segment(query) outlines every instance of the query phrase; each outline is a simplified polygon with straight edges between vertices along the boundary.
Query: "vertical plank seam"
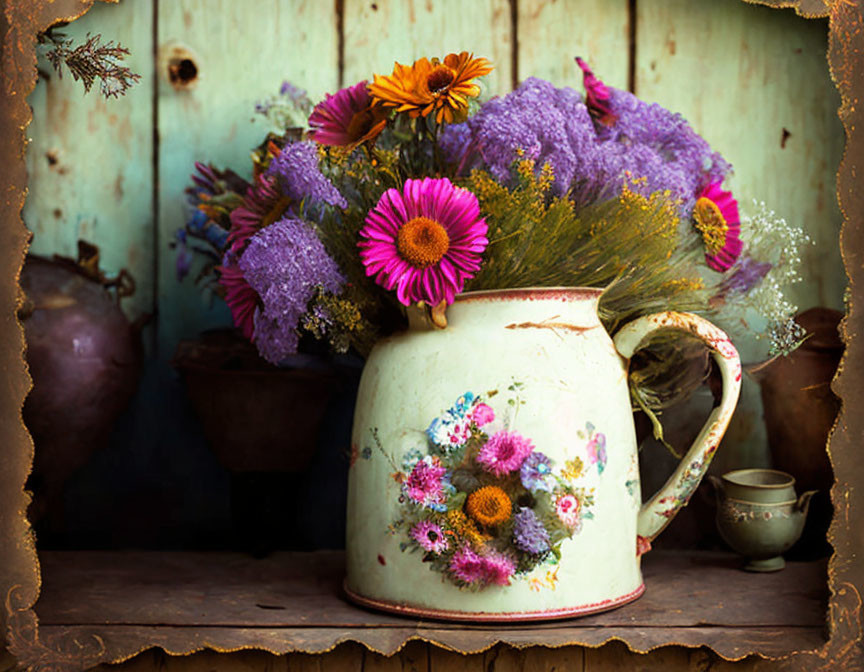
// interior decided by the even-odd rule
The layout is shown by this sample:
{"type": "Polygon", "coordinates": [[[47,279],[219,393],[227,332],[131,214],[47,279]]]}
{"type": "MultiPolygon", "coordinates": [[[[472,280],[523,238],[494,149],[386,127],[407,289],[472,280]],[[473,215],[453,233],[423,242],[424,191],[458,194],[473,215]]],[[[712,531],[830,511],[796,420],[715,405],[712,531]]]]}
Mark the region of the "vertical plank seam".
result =
{"type": "Polygon", "coordinates": [[[514,91],[519,86],[519,48],[518,17],[519,9],[518,0],[509,0],[510,8],[511,47],[511,87],[514,91]]]}
{"type": "Polygon", "coordinates": [[[344,14],[345,9],[344,4],[345,0],[334,0],[335,4],[334,6],[336,17],[337,47],[338,88],[344,88],[345,53],[344,14]]]}
{"type": "Polygon", "coordinates": [[[629,91],[635,95],[636,91],[636,66],[637,44],[637,0],[628,0],[628,70],[627,87],[629,91]]]}
{"type": "Polygon", "coordinates": [[[159,189],[160,172],[159,167],[160,155],[159,110],[159,82],[158,61],[159,39],[159,0],[152,0],[152,70],[153,76],[151,117],[152,129],[152,202],[153,246],[152,265],[153,285],[152,308],[151,351],[154,358],[158,358],[159,338],[159,300],[160,284],[159,280],[160,258],[160,236],[159,229],[160,219],[159,208],[160,204],[159,189]]]}

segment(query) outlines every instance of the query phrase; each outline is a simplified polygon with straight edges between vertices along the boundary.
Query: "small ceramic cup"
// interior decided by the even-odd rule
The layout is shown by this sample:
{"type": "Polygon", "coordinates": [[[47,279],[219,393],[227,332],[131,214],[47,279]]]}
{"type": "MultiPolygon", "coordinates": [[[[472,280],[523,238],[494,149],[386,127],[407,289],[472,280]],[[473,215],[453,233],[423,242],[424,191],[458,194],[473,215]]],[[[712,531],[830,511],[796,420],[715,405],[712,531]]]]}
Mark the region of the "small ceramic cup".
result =
{"type": "Polygon", "coordinates": [[[786,566],[781,554],[790,548],[799,538],[803,529],[811,497],[817,491],[808,491],[797,497],[794,489],[795,479],[787,473],[769,469],[744,469],[726,473],[720,478],[708,476],[715,487],[718,504],[716,521],[720,534],[730,547],[748,559],[743,569],[756,572],[778,571],[786,566]]]}

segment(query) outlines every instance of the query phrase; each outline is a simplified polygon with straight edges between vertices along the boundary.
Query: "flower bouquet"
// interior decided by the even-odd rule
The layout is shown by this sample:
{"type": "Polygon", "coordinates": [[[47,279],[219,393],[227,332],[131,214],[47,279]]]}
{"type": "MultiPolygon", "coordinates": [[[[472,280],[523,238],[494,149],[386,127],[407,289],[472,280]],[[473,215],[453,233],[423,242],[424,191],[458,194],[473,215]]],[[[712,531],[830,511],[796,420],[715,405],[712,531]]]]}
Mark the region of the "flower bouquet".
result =
{"type": "MultiPolygon", "coordinates": [[[[193,249],[207,259],[197,277],[228,302],[236,326],[273,365],[319,340],[333,350],[368,356],[377,342],[421,319],[433,329],[447,330],[449,307],[470,292],[532,288],[599,288],[599,320],[611,336],[632,319],[662,311],[688,311],[745,329],[744,313],[755,311],[772,352],[789,352],[804,338],[782,289],[798,279],[799,250],[808,237],[760,204],[745,215],[724,183],[732,167],[678,115],[602,83],[580,58],[585,94],[530,77],[511,93],[480,103],[480,79],[492,69],[490,62],[465,52],[395,66],[393,72],[344,88],[313,106],[303,92],[290,85],[258,108],[276,127],[252,153],[252,179],[199,162],[189,193],[194,215],[178,233],[178,273],[190,273],[193,249]]],[[[433,567],[461,589],[501,585],[560,557],[561,547],[592,516],[593,490],[577,485],[589,470],[596,481],[606,464],[606,435],[589,422],[576,433],[585,456],[556,463],[508,425],[496,427],[496,410],[472,393],[466,393],[446,412],[428,422],[420,447],[399,454],[374,438],[400,488],[399,547],[421,551],[433,567]]],[[[655,435],[661,435],[654,413],[701,385],[710,370],[705,339],[721,349],[714,330],[692,336],[680,330],[656,330],[646,356],[630,361],[631,403],[655,419],[655,435]]],[[[666,511],[656,511],[668,521],[692,493],[718,444],[691,463],[666,511]]],[[[639,509],[635,447],[625,492],[639,509]]],[[[351,459],[371,459],[372,445],[354,446],[351,459]]],[[[735,351],[726,339],[724,357],[738,365],[735,351]]]]}
{"type": "MultiPolygon", "coordinates": [[[[799,250],[808,237],[760,204],[743,217],[732,194],[722,186],[732,167],[679,115],[602,83],[580,58],[586,94],[531,77],[510,94],[479,103],[479,79],[493,68],[489,62],[464,52],[440,59],[422,59],[328,95],[314,107],[304,92],[285,82],[278,96],[256,107],[275,127],[252,153],[252,179],[200,162],[188,192],[193,214],[176,236],[178,276],[189,274],[195,251],[207,259],[197,278],[228,302],[235,324],[269,363],[278,363],[297,351],[300,342],[324,341],[335,352],[355,351],[365,357],[378,339],[404,327],[408,307],[421,306],[440,327],[446,325],[445,310],[462,291],[527,287],[576,286],[605,287],[599,313],[610,334],[628,319],[659,309],[692,311],[739,328],[745,310],[758,312],[756,337],[767,339],[771,354],[793,350],[804,335],[791,317],[796,308],[784,298],[783,287],[798,280],[799,250]]],[[[643,407],[659,409],[703,380],[667,380],[648,361],[633,390],[643,407]]],[[[686,338],[653,344],[664,355],[685,349],[686,338]]]]}
{"type": "MultiPolygon", "coordinates": [[[[590,460],[571,459],[558,470],[548,456],[537,450],[532,441],[516,431],[507,431],[491,406],[469,391],[460,397],[451,408],[432,420],[426,431],[429,443],[428,455],[417,449],[406,452],[401,465],[392,464],[394,478],[401,483],[400,516],[390,527],[395,532],[404,529],[407,534],[399,548],[424,552],[432,567],[457,586],[476,589],[491,585],[508,585],[513,574],[526,574],[542,564],[556,564],[561,555],[561,543],[580,531],[583,519],[593,519],[594,489],[573,486],[586,469],[596,468],[601,474],[606,464],[605,435],[589,424],[579,437],[588,441],[590,460]],[[498,538],[497,548],[488,544],[498,538]]],[[[557,581],[554,566],[545,577],[532,579],[532,589],[539,590],[543,581],[557,581]]]]}

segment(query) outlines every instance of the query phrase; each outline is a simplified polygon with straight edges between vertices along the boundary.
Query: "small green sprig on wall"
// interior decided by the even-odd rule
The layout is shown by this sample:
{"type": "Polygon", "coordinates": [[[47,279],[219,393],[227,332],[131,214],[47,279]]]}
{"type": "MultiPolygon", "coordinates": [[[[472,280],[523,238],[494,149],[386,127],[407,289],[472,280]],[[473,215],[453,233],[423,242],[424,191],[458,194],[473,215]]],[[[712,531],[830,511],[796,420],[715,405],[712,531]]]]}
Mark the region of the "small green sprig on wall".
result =
{"type": "Polygon", "coordinates": [[[131,53],[119,44],[112,41],[102,44],[102,34],[87,35],[86,41],[76,47],[73,39],[67,39],[65,35],[50,30],[39,34],[39,44],[48,46],[44,53],[58,74],[62,79],[64,63],[75,81],[81,81],[87,94],[97,80],[100,79],[100,90],[105,98],[118,97],[125,94],[132,85],[140,80],[140,75],[120,63],[131,53]]]}

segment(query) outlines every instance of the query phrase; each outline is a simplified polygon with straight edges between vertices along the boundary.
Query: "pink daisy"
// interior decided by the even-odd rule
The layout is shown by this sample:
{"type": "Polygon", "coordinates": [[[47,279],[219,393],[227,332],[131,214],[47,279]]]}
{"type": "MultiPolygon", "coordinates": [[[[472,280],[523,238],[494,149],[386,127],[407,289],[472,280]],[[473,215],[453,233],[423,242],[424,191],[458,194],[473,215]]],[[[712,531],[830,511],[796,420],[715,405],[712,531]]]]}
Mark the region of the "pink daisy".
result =
{"type": "Polygon", "coordinates": [[[583,82],[586,92],[586,105],[592,118],[598,123],[607,126],[612,126],[617,120],[617,116],[612,112],[610,104],[610,93],[608,87],[599,79],[593,73],[585,61],[576,56],[576,61],[583,73],[583,82]]]}
{"type": "Polygon", "coordinates": [[[502,554],[491,552],[482,557],[483,566],[486,582],[497,585],[509,585],[511,577],[515,571],[516,567],[515,562],[510,558],[502,554]]]}
{"type": "Polygon", "coordinates": [[[403,486],[404,493],[412,500],[426,507],[437,509],[445,502],[446,496],[443,486],[443,479],[447,469],[442,466],[439,458],[434,456],[427,456],[417,462],[403,486]]]}
{"type": "Polygon", "coordinates": [[[470,548],[466,546],[457,551],[452,557],[449,564],[449,572],[458,580],[468,584],[484,581],[486,575],[483,560],[479,555],[470,548]]]}
{"type": "Polygon", "coordinates": [[[380,107],[372,108],[366,80],[355,85],[342,89],[333,94],[327,94],[325,100],[317,105],[310,116],[308,122],[311,129],[310,137],[320,144],[345,147],[351,150],[366,141],[374,139],[386,126],[386,111],[380,107]]]}
{"type": "Polygon", "coordinates": [[[448,549],[449,545],[440,526],[430,521],[421,521],[410,530],[409,534],[424,550],[438,554],[448,549]]]}
{"type": "Polygon", "coordinates": [[[740,236],[740,219],[736,200],[732,196],[731,192],[722,189],[718,181],[707,186],[699,195],[693,213],[696,227],[702,235],[706,250],[706,262],[709,267],[718,272],[726,272],[740,256],[743,246],[740,236]]]}
{"type": "Polygon", "coordinates": [[[449,565],[449,571],[457,580],[469,584],[480,584],[509,585],[510,577],[514,574],[516,567],[515,562],[507,556],[491,551],[483,555],[478,554],[468,547],[463,547],[452,556],[449,565]]]}
{"type": "Polygon", "coordinates": [[[252,340],[254,332],[254,320],[255,312],[260,302],[258,294],[249,284],[245,278],[243,272],[236,263],[232,256],[229,252],[224,258],[222,266],[216,267],[220,274],[219,281],[224,290],[226,304],[229,306],[235,326],[239,328],[245,338],[252,340]]]}
{"type": "Polygon", "coordinates": [[[368,276],[374,276],[377,283],[389,290],[396,289],[399,301],[406,306],[422,301],[435,307],[444,301],[449,305],[481,266],[481,256],[488,243],[486,221],[480,217],[478,199],[470,191],[455,186],[446,178],[407,179],[402,193],[395,189],[388,189],[366,217],[366,224],[360,232],[360,255],[368,276]]]}
{"type": "Polygon", "coordinates": [[[534,449],[532,442],[528,439],[515,432],[500,431],[491,437],[478,453],[477,460],[487,472],[491,473],[497,477],[501,477],[509,473],[520,469],[526,458],[531,454],[534,449]]]}

